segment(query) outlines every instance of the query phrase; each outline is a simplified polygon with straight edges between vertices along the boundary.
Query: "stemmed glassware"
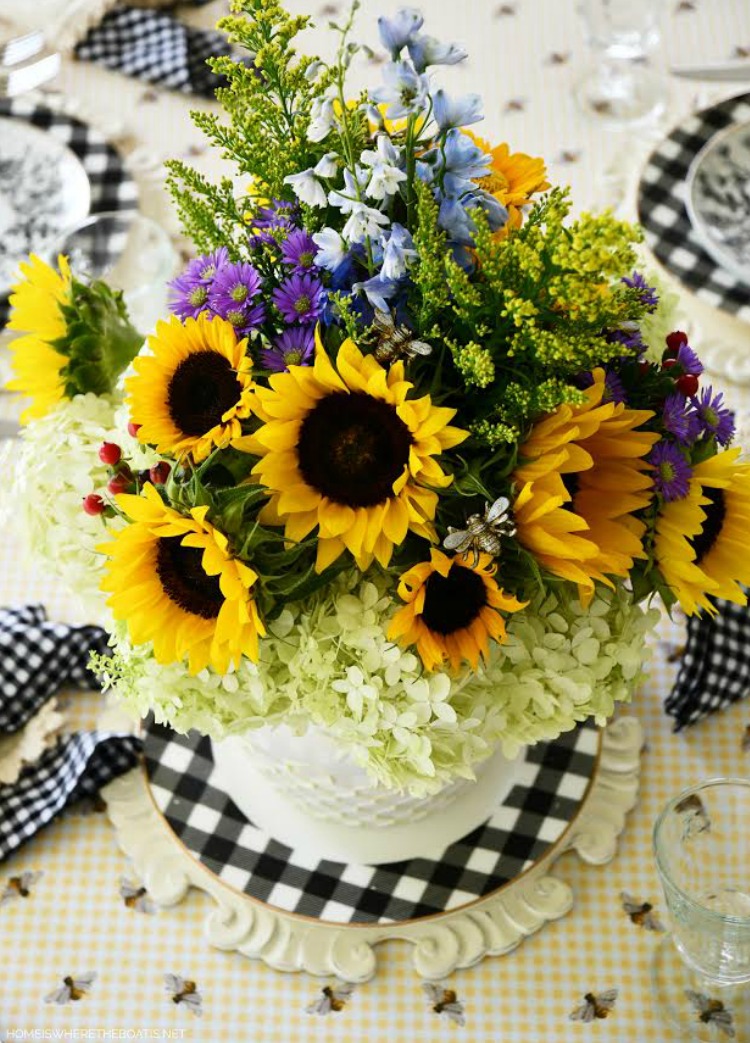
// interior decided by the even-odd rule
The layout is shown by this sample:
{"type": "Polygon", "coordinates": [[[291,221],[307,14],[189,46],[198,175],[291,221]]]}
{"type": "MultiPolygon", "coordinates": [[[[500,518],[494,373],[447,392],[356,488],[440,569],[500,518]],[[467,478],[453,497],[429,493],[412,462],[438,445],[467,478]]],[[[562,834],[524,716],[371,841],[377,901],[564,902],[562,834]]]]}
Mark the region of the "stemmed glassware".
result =
{"type": "Polygon", "coordinates": [[[714,1041],[722,1039],[750,1040],[750,779],[711,779],[679,794],[666,805],[653,829],[655,858],[672,924],[672,935],[657,950],[653,970],[657,1006],[682,1030],[683,1038],[714,1041]]]}
{"type": "Polygon", "coordinates": [[[666,0],[579,0],[578,8],[584,22],[586,38],[593,55],[592,63],[575,87],[576,100],[585,112],[613,126],[656,120],[665,111],[667,94],[665,70],[659,64],[658,55],[661,39],[661,24],[666,0]]]}

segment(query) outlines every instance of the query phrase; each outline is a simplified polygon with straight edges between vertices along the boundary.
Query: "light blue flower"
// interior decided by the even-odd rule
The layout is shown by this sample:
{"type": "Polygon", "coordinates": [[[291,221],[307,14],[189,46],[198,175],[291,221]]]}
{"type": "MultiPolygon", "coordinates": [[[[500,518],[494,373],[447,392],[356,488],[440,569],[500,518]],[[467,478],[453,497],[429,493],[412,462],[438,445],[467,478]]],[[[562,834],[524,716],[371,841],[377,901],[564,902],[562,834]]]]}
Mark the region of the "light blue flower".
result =
{"type": "Polygon", "coordinates": [[[390,51],[391,57],[395,60],[399,55],[404,46],[408,44],[413,35],[419,31],[423,24],[423,17],[417,9],[411,8],[402,8],[392,17],[381,16],[378,20],[379,35],[384,47],[390,51]]]}
{"type": "Polygon", "coordinates": [[[437,153],[440,168],[457,178],[470,180],[483,177],[488,173],[492,157],[480,148],[466,135],[454,128],[447,133],[442,152],[437,153]]]}
{"type": "Polygon", "coordinates": [[[432,96],[434,117],[441,130],[466,126],[483,119],[481,95],[475,94],[469,94],[452,99],[441,87],[432,96]]]}
{"type": "Polygon", "coordinates": [[[366,239],[378,240],[382,237],[384,228],[390,223],[388,217],[379,210],[369,207],[362,203],[356,203],[353,208],[349,211],[350,215],[341,232],[343,238],[348,242],[353,244],[362,242],[366,239]]]}
{"type": "Polygon", "coordinates": [[[397,193],[401,182],[405,181],[407,176],[404,171],[399,168],[400,154],[387,134],[378,134],[377,151],[367,150],[363,151],[361,155],[362,163],[371,168],[372,172],[367,189],[368,195],[375,199],[382,200],[397,193]]]}
{"type": "Polygon", "coordinates": [[[315,265],[332,272],[337,270],[347,257],[346,246],[339,233],[332,228],[326,227],[312,235],[313,240],[318,248],[318,252],[314,259],[315,265]]]}
{"type": "Polygon", "coordinates": [[[457,44],[439,42],[436,38],[424,34],[412,36],[407,43],[409,54],[418,72],[423,72],[428,66],[437,65],[453,65],[459,63],[467,57],[467,52],[457,44]]]}
{"type": "Polygon", "coordinates": [[[338,170],[338,157],[336,153],[332,152],[328,152],[321,158],[313,169],[315,174],[319,177],[328,179],[334,177],[338,170]]]}
{"type": "Polygon", "coordinates": [[[465,206],[458,198],[452,196],[443,198],[440,204],[438,218],[438,224],[447,234],[452,243],[469,246],[473,243],[473,236],[476,230],[475,226],[471,220],[465,206]]]}
{"type": "Polygon", "coordinates": [[[329,97],[323,96],[314,98],[311,106],[310,117],[307,133],[308,139],[313,142],[323,141],[329,134],[336,122],[334,110],[333,99],[329,97]]]}
{"type": "Polygon", "coordinates": [[[409,265],[417,256],[412,237],[409,231],[400,224],[394,223],[389,237],[385,242],[381,275],[387,279],[398,279],[406,273],[409,265]]]}
{"type": "Polygon", "coordinates": [[[425,108],[429,87],[429,83],[426,76],[418,74],[411,64],[402,61],[387,64],[383,70],[384,84],[373,91],[371,95],[374,102],[388,104],[387,116],[393,120],[421,112],[425,108]]]}
{"type": "Polygon", "coordinates": [[[345,168],[343,172],[344,184],[342,188],[337,190],[331,190],[328,194],[328,201],[331,205],[340,209],[343,214],[349,214],[357,207],[362,205],[361,198],[370,176],[369,171],[364,171],[359,167],[353,172],[345,168]]]}
{"type": "Polygon", "coordinates": [[[326,206],[327,200],[325,189],[317,179],[313,167],[299,173],[290,175],[284,178],[284,183],[290,185],[297,198],[302,202],[314,208],[322,208],[326,206]]]}
{"type": "Polygon", "coordinates": [[[390,308],[388,302],[398,290],[398,284],[397,280],[386,278],[382,272],[367,281],[355,284],[353,288],[356,291],[360,290],[365,294],[372,307],[380,311],[389,312],[390,308]]]}

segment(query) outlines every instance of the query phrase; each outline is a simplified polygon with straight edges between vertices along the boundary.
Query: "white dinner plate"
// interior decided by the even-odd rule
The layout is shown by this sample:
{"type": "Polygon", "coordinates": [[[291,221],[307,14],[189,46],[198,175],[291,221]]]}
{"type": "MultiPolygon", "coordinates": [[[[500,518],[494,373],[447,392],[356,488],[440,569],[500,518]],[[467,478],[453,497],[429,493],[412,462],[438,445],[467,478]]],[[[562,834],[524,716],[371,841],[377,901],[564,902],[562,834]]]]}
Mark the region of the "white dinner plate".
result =
{"type": "Polygon", "coordinates": [[[742,123],[728,127],[714,135],[696,155],[688,171],[685,202],[690,221],[703,246],[715,262],[736,278],[750,284],[750,123],[742,123]]]}
{"type": "Polygon", "coordinates": [[[48,243],[60,237],[62,232],[85,217],[89,211],[91,199],[91,186],[84,167],[74,153],[53,136],[18,118],[0,117],[0,296],[6,296],[17,279],[19,263],[31,253],[43,253],[48,243]]]}

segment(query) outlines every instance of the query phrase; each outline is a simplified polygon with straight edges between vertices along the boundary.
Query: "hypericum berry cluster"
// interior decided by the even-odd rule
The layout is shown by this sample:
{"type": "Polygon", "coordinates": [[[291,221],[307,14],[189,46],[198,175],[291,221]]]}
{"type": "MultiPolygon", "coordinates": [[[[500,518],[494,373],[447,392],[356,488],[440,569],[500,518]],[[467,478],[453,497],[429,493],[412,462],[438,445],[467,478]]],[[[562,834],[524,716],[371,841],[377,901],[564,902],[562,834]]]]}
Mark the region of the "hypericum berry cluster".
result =
{"type": "MultiPolygon", "coordinates": [[[[98,449],[98,459],[108,467],[107,491],[112,498],[123,493],[137,494],[147,481],[155,485],[165,485],[171,471],[171,465],[165,461],[160,461],[147,470],[134,472],[125,460],[120,446],[112,442],[103,442],[98,449]]],[[[117,512],[113,504],[97,493],[92,492],[83,497],[82,506],[85,513],[92,516],[102,515],[108,518],[114,517],[117,512]]],[[[128,426],[128,432],[132,438],[136,436],[140,425],[130,422],[128,426]]]]}

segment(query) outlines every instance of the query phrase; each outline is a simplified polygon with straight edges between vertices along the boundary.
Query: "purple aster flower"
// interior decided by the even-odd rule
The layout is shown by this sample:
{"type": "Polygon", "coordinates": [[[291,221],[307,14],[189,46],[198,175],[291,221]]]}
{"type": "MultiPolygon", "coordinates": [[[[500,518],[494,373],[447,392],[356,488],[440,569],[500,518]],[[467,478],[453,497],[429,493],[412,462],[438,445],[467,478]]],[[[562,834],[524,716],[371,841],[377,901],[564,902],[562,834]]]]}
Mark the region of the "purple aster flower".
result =
{"type": "Polygon", "coordinates": [[[256,234],[251,235],[249,245],[253,248],[265,244],[273,246],[277,245],[278,233],[287,234],[297,227],[297,223],[299,219],[299,209],[295,203],[283,200],[273,199],[269,205],[260,207],[253,215],[250,223],[253,230],[256,234]]]}
{"type": "Polygon", "coordinates": [[[308,326],[295,326],[287,329],[276,340],[273,347],[269,349],[263,349],[260,353],[260,362],[263,367],[274,372],[280,372],[288,369],[289,365],[312,365],[314,360],[315,337],[312,328],[308,326]]]}
{"type": "Polygon", "coordinates": [[[293,266],[295,272],[305,272],[314,267],[318,248],[309,233],[302,229],[295,229],[289,235],[281,247],[282,260],[285,264],[293,266]]]}
{"type": "Polygon", "coordinates": [[[306,324],[315,323],[320,316],[324,303],[324,296],[322,283],[311,274],[304,274],[294,273],[272,292],[272,300],[287,323],[301,323],[306,324]]]}
{"type": "Polygon", "coordinates": [[[245,335],[262,324],[266,316],[265,305],[261,302],[253,304],[261,289],[261,279],[254,267],[246,263],[230,263],[220,270],[213,282],[210,298],[210,305],[214,312],[232,324],[239,335],[245,335]]]}
{"type": "Polygon", "coordinates": [[[209,310],[209,300],[212,284],[217,272],[230,262],[226,248],[222,247],[214,252],[195,258],[189,262],[183,273],[170,282],[171,298],[169,304],[171,310],[183,320],[189,317],[197,318],[203,311],[209,310]]]}
{"type": "Polygon", "coordinates": [[[662,417],[664,428],[680,442],[685,445],[691,445],[697,438],[701,432],[696,413],[690,407],[685,397],[680,393],[675,393],[670,395],[665,399],[662,417]]]}
{"type": "Polygon", "coordinates": [[[695,410],[694,417],[697,422],[699,433],[714,437],[719,444],[725,446],[731,441],[735,431],[735,414],[723,404],[723,396],[720,391],[714,395],[712,386],[703,389],[699,398],[695,397],[691,400],[695,410]]]}
{"type": "Polygon", "coordinates": [[[686,497],[689,492],[689,481],[693,472],[681,449],[675,443],[662,439],[654,448],[649,455],[648,460],[652,465],[654,469],[652,477],[655,490],[667,501],[673,501],[686,497]]]}
{"type": "Polygon", "coordinates": [[[608,330],[606,334],[606,340],[610,343],[618,343],[628,350],[628,354],[641,354],[646,350],[646,346],[642,339],[640,330],[635,323],[615,330],[608,330]]]}
{"type": "Polygon", "coordinates": [[[631,277],[623,277],[621,281],[626,285],[638,291],[638,295],[642,304],[650,310],[654,310],[658,306],[659,299],[654,287],[649,286],[646,282],[642,274],[634,270],[631,277]]]}
{"type": "Polygon", "coordinates": [[[686,342],[679,349],[676,358],[678,363],[686,373],[698,376],[703,372],[703,366],[698,356],[686,342]]]}

